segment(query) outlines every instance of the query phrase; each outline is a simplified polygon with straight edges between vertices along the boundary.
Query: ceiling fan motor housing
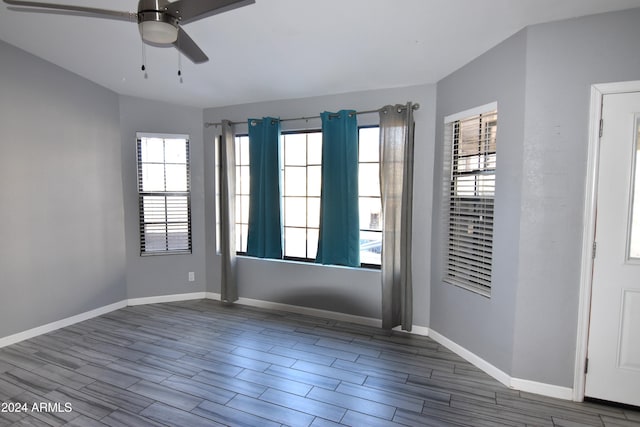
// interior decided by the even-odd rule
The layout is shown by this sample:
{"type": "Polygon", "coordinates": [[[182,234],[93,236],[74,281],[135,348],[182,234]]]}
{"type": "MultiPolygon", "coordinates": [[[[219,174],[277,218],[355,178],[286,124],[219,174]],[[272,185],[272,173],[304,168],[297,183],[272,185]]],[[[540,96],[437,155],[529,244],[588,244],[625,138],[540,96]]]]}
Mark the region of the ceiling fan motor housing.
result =
{"type": "Polygon", "coordinates": [[[178,29],[180,18],[173,16],[166,12],[167,6],[171,3],[167,0],[140,0],[138,6],[138,19],[139,29],[142,37],[145,41],[158,44],[173,44],[177,39],[178,33],[178,29]]]}

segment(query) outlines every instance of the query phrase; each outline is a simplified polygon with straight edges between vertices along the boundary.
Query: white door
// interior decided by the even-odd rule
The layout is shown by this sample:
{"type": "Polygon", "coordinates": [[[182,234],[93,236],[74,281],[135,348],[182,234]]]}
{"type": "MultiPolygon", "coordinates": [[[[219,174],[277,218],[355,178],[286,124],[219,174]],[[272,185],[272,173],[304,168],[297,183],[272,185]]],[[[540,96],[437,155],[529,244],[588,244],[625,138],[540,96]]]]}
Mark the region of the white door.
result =
{"type": "Polygon", "coordinates": [[[588,367],[585,392],[585,396],[633,405],[640,406],[640,92],[604,95],[603,102],[598,181],[595,259],[594,258],[588,352],[588,367]]]}

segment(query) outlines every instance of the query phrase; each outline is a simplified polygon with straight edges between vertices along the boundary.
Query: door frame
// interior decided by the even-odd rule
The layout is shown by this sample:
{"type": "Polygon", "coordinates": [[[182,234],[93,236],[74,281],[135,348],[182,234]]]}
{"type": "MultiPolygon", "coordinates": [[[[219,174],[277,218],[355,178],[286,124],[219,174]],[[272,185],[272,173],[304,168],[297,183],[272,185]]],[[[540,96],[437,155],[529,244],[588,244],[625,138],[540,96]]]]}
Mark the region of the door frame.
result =
{"type": "Polygon", "coordinates": [[[602,111],[603,95],[640,92],[640,80],[623,82],[596,84],[591,86],[588,152],[583,217],[583,222],[580,283],[575,364],[574,375],[573,400],[578,401],[583,401],[585,396],[586,373],[585,373],[588,344],[592,287],[593,257],[593,245],[595,237],[598,174],[599,170],[600,140],[600,126],[602,111]]]}

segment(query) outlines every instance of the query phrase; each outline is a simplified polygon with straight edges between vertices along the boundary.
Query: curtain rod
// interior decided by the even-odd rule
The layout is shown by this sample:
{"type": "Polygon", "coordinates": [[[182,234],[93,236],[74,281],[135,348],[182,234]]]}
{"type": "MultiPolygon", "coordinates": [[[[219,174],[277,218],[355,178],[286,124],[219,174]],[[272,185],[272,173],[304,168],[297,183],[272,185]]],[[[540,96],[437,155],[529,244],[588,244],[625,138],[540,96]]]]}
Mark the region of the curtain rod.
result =
{"type": "MultiPolygon", "coordinates": [[[[322,116],[318,115],[316,116],[303,117],[291,118],[279,119],[280,122],[305,120],[318,119],[322,116]]],[[[363,114],[378,113],[384,109],[384,107],[379,109],[362,111],[356,111],[355,113],[356,115],[363,114]]],[[[222,122],[205,122],[204,125],[207,128],[213,126],[218,126],[222,125],[222,122]]],[[[416,103],[412,105],[412,110],[417,110],[420,108],[420,104],[416,103]]],[[[244,121],[242,122],[230,122],[231,126],[232,125],[244,124],[248,122],[244,121]]],[[[405,107],[401,107],[401,110],[407,108],[405,107]]],[[[258,121],[258,119],[255,120],[258,121]]]]}

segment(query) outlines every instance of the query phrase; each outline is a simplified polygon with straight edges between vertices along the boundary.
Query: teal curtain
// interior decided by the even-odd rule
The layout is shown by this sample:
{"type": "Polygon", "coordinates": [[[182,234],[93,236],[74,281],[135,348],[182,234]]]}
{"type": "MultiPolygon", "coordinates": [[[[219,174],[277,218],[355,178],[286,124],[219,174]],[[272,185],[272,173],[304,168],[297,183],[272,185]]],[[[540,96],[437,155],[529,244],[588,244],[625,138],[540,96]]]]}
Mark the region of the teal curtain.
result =
{"type": "Polygon", "coordinates": [[[250,190],[247,247],[247,255],[264,258],[282,258],[282,226],[280,206],[280,162],[279,157],[280,119],[266,117],[262,119],[248,119],[250,175],[250,190]]]}
{"type": "Polygon", "coordinates": [[[359,209],[358,190],[358,132],[356,115],[355,111],[343,110],[337,113],[325,112],[321,114],[322,124],[322,179],[320,224],[318,248],[316,260],[317,263],[360,267],[359,209]]]}

